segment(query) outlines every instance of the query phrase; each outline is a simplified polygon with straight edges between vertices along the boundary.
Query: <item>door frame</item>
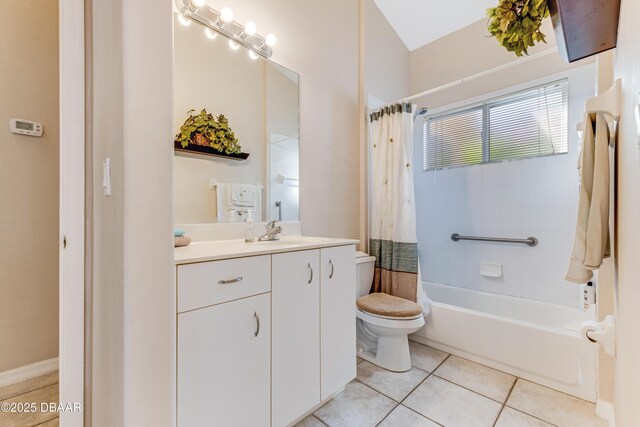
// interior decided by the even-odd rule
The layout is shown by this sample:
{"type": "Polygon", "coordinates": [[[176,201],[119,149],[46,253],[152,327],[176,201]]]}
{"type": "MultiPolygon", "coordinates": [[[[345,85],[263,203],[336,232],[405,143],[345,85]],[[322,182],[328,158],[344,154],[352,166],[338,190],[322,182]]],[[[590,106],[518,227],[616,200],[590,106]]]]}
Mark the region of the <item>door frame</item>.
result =
{"type": "Polygon", "coordinates": [[[80,403],[82,410],[78,412],[60,412],[60,424],[64,427],[83,426],[84,410],[84,386],[85,278],[85,63],[84,0],[59,0],[59,62],[60,154],[60,193],[59,222],[60,244],[59,267],[59,401],[64,404],[80,403]]]}

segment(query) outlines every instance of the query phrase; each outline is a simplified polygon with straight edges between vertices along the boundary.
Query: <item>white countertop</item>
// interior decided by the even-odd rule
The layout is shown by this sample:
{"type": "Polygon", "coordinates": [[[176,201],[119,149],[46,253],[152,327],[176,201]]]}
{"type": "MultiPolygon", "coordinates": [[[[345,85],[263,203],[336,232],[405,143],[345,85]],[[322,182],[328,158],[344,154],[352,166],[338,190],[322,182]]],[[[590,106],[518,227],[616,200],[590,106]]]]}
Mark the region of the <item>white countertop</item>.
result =
{"type": "Polygon", "coordinates": [[[301,236],[284,236],[276,241],[271,241],[248,243],[241,239],[194,242],[185,247],[179,247],[174,249],[176,265],[235,258],[270,254],[346,245],[357,244],[359,240],[332,238],[301,236]]]}

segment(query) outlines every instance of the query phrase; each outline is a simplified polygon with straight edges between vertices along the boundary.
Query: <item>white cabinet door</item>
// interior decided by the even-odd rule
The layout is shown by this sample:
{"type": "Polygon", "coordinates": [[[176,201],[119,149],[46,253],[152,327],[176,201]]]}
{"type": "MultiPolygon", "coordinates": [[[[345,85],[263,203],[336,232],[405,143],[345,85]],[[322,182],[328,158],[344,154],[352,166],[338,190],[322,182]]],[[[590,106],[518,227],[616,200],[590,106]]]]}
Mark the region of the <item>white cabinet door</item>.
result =
{"type": "Polygon", "coordinates": [[[355,276],[355,246],[350,245],[321,249],[321,370],[321,399],[325,399],[342,388],[356,376],[356,353],[355,276]]]}
{"type": "Polygon", "coordinates": [[[318,250],[311,250],[272,255],[272,427],[282,427],[290,423],[320,402],[320,341],[319,288],[320,278],[318,250]]]}
{"type": "Polygon", "coordinates": [[[270,297],[268,293],[252,297],[184,313],[178,315],[178,369],[177,407],[178,427],[195,427],[226,426],[233,427],[270,426],[270,297]]]}

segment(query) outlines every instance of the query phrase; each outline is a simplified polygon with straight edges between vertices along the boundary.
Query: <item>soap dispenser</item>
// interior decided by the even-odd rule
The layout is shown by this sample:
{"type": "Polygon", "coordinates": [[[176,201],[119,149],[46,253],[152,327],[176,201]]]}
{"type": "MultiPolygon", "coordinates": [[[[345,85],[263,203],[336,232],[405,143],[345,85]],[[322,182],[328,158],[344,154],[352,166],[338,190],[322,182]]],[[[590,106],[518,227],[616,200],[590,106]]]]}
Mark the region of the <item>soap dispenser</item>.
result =
{"type": "Polygon", "coordinates": [[[247,213],[247,218],[245,222],[246,231],[245,232],[245,242],[250,243],[256,242],[257,239],[256,239],[254,230],[253,211],[249,210],[247,213]]]}

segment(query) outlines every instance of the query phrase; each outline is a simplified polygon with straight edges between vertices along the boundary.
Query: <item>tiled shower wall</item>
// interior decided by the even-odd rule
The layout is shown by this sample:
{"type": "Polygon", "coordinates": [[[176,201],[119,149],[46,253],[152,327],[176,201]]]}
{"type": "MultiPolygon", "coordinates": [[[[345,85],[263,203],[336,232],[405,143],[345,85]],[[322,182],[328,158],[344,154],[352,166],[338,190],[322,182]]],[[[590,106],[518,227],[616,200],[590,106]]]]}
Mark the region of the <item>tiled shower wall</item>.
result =
{"type": "MultiPolygon", "coordinates": [[[[416,196],[417,226],[422,280],[559,304],[578,306],[580,299],[580,287],[563,280],[571,250],[575,228],[578,201],[579,179],[577,174],[578,142],[576,123],[582,120],[584,99],[593,96],[594,74],[592,65],[569,71],[569,153],[567,154],[432,171],[417,171],[414,179],[416,196]],[[451,241],[451,233],[467,235],[525,238],[533,236],[540,240],[536,248],[521,244],[487,243],[471,241],[451,241]],[[480,265],[482,261],[503,264],[503,277],[497,278],[480,276],[480,265]]],[[[422,138],[414,140],[414,164],[422,165],[422,138]]],[[[422,127],[422,120],[418,119],[415,126],[422,127]]]]}

